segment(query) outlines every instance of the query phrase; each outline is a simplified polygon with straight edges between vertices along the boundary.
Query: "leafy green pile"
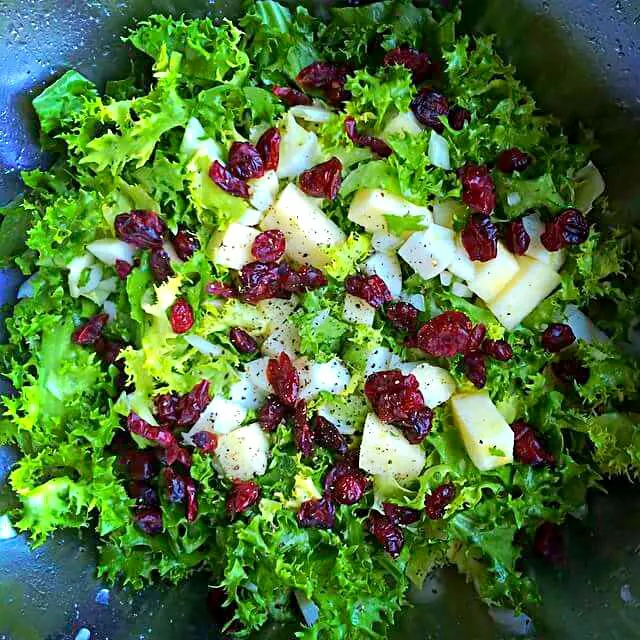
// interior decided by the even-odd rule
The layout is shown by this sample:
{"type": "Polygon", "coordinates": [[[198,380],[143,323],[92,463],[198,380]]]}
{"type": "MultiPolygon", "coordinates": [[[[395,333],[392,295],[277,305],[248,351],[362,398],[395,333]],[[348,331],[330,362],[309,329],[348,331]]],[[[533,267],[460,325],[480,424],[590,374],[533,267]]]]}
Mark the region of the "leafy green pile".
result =
{"type": "MultiPolygon", "coordinates": [[[[293,319],[301,334],[301,353],[322,361],[339,352],[352,369],[354,385],[363,383],[363,348],[380,343],[407,360],[400,336],[380,317],[372,329],[341,322],[342,281],[367,255],[371,241],[345,218],[354,191],[364,187],[387,188],[420,205],[461,193],[456,174],[427,163],[429,134],[390,136],[393,154],[384,161],[353,145],[344,134],[344,117],[351,114],[363,130],[379,135],[390,113],[406,111],[416,90],[406,69],[380,65],[385,50],[409,44],[440,60],[442,91],[474,116],[463,131],[445,130],[453,166],[492,161],[502,149],[518,146],[537,159],[528,178],[504,177],[498,188],[497,218],[505,219],[542,206],[555,211],[574,202],[575,172],[586,163],[591,143],[570,144],[556,120],[538,113],[534,100],[495,51],[492,37],[455,37],[458,12],[415,7],[409,0],[388,0],[365,6],[334,9],[329,22],[267,0],[254,2],[239,23],[152,17],[129,34],[127,41],[153,61],[152,78],[142,62],[128,78],[107,83],[104,93],[77,72],[69,71],[34,100],[44,147],[59,154],[52,168],[23,173],[27,194],[1,211],[0,244],[3,261],[30,276],[30,296],[21,300],[6,321],[10,339],[0,352],[2,367],[15,392],[1,398],[0,444],[16,444],[23,453],[9,480],[19,500],[15,524],[39,545],[54,529],[91,527],[101,536],[100,574],[139,588],[158,578],[178,583],[197,570],[207,570],[227,589],[244,637],[270,620],[291,620],[290,592],[302,592],[321,609],[318,623],[297,633],[297,638],[383,638],[404,601],[409,581],[419,585],[432,568],[451,562],[467,575],[487,602],[522,609],[538,600],[536,587],[521,569],[520,557],[541,521],[561,522],[584,507],[586,492],[608,474],[640,475],[639,368],[623,348],[640,305],[632,231],[603,227],[569,254],[560,289],[507,337],[516,357],[507,366],[490,361],[487,388],[503,414],[537,424],[558,463],[539,470],[517,464],[482,473],[470,463],[447,408],[440,409],[426,445],[428,464],[417,482],[407,487],[378,482],[366,506],[385,500],[421,509],[426,495],[445,480],[455,483],[458,495],[442,521],[427,520],[407,530],[405,549],[396,561],[372,544],[362,525],[364,510],[341,506],[332,532],[299,528],[294,513],[310,477],[318,488],[332,458],[323,452],[308,464],[295,452],[289,426],[277,431],[267,474],[258,479],[263,496],[256,513],[229,524],[223,507],[230,484],[215,471],[211,457],[195,453],[192,475],[199,485],[200,516],[188,524],[182,507],[162,499],[165,532],[152,538],[135,528],[125,480],[110,444],[131,408],[142,414],[156,393],[185,393],[205,377],[215,393],[227,392],[242,360],[226,336],[231,325],[264,332],[264,319],[253,307],[233,301],[219,309],[205,292],[207,282],[230,277],[201,251],[174,269],[176,275],[155,291],[147,258],[111,294],[117,318],[107,326],[107,337],[133,345],[122,354],[134,392],[123,398],[116,392],[117,367],[102,365],[94,353],[71,343],[73,329],[100,310],[102,299],[68,296],[68,265],[96,238],[112,237],[115,215],[134,209],[159,210],[172,232],[181,225],[196,231],[203,249],[213,234],[244,213],[244,201],[202,183],[200,171],[180,149],[185,127],[193,116],[222,149],[280,121],[285,107],[270,91],[272,84],[292,85],[297,72],[317,59],[348,64],[355,69],[345,85],[352,95],[341,113],[314,127],[326,156],[338,155],[350,171],[329,213],[351,237],[333,251],[328,289],[304,295],[293,319]],[[580,357],[592,372],[587,385],[559,391],[542,371],[549,360],[537,337],[547,322],[560,320],[567,303],[581,306],[611,337],[610,342],[580,345],[580,357]],[[221,347],[221,355],[212,360],[172,334],[163,300],[174,299],[180,290],[196,312],[195,332],[221,347]],[[506,196],[516,190],[523,196],[520,206],[507,208],[506,196]],[[321,327],[311,323],[323,309],[330,312],[321,327]]],[[[442,288],[438,279],[425,282],[415,276],[407,280],[408,290],[426,294],[428,315],[446,309],[461,309],[475,322],[484,322],[495,339],[505,333],[488,310],[442,288]]],[[[457,358],[450,368],[461,388],[471,388],[457,358]]],[[[606,201],[600,201],[590,215],[606,217],[606,201]]],[[[361,425],[366,407],[352,409],[361,425]]]]}

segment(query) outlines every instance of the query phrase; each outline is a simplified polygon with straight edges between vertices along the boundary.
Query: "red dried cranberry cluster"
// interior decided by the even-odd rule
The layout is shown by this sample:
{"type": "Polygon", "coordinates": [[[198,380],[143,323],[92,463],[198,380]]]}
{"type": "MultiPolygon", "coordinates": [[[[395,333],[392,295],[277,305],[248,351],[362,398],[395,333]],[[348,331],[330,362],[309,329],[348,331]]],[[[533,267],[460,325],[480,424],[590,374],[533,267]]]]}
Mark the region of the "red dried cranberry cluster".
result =
{"type": "Polygon", "coordinates": [[[314,90],[318,90],[322,92],[327,100],[332,104],[337,105],[341,104],[351,96],[344,88],[348,71],[346,67],[334,65],[326,62],[319,61],[311,64],[300,71],[295,79],[297,83],[304,91],[314,90]]]}
{"type": "Polygon", "coordinates": [[[386,158],[392,154],[392,149],[381,139],[370,135],[358,133],[355,119],[351,116],[349,116],[345,118],[344,125],[348,138],[357,146],[362,147],[368,147],[376,155],[386,158]]]}

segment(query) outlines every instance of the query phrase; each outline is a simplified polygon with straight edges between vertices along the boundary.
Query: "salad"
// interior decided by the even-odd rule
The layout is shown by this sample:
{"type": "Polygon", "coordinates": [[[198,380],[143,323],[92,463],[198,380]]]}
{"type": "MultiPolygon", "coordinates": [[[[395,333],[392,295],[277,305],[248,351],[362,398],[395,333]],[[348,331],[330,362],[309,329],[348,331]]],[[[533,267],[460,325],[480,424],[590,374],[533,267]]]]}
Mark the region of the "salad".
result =
{"type": "Polygon", "coordinates": [[[634,332],[639,296],[635,230],[611,226],[603,178],[588,156],[596,147],[587,131],[564,133],[556,119],[540,113],[531,94],[495,51],[493,37],[456,34],[460,10],[393,0],[333,9],[328,20],[267,0],[250,3],[239,22],[153,16],[128,33],[125,40],[140,52],[128,77],[108,82],[104,90],[70,69],[33,100],[45,148],[58,158],[49,169],[24,172],[25,195],[2,210],[3,266],[16,265],[25,275],[0,354],[12,390],[1,398],[0,443],[16,445],[22,453],[9,478],[16,498],[10,521],[39,545],[57,528],[90,529],[100,540],[99,576],[139,589],[153,581],[176,583],[205,570],[227,631],[245,638],[271,621],[294,621],[300,638],[385,638],[409,591],[440,565],[455,565],[488,604],[526,611],[540,599],[526,562],[533,553],[560,562],[562,521],[585,512],[587,492],[612,474],[635,478],[640,470],[638,339],[634,332]]]}

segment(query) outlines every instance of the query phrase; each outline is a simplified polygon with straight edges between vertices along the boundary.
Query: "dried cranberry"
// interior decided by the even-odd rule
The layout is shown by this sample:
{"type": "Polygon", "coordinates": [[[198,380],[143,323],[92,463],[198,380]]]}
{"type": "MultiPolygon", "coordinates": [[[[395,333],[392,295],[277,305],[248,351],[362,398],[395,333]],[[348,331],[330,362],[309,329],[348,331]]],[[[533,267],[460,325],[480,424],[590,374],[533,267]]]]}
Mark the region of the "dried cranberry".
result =
{"type": "Polygon", "coordinates": [[[178,298],[172,307],[170,319],[172,328],[175,333],[180,334],[187,332],[193,327],[194,321],[193,311],[191,305],[183,298],[178,298]]]}
{"type": "Polygon", "coordinates": [[[349,293],[364,300],[373,308],[378,309],[384,304],[391,301],[392,297],[390,292],[384,281],[377,275],[368,276],[362,275],[349,276],[345,281],[345,290],[349,293]]]}
{"type": "Polygon", "coordinates": [[[339,504],[348,505],[352,505],[360,501],[363,496],[369,481],[359,472],[353,473],[346,473],[337,478],[332,486],[331,497],[339,504]]]}
{"type": "Polygon", "coordinates": [[[388,554],[395,558],[399,556],[404,544],[404,537],[400,528],[388,517],[372,509],[365,523],[365,527],[369,531],[388,554]]]}
{"type": "Polygon", "coordinates": [[[302,191],[308,195],[321,198],[335,199],[341,186],[342,178],[341,174],[342,170],[342,163],[338,158],[334,157],[327,161],[317,165],[310,169],[303,172],[299,178],[299,184],[302,191]]]}
{"type": "Polygon", "coordinates": [[[533,547],[536,554],[555,565],[560,565],[564,563],[564,542],[562,532],[559,526],[550,522],[544,522],[538,528],[535,534],[533,547]]]}
{"type": "Polygon", "coordinates": [[[72,335],[72,342],[81,346],[86,346],[94,344],[100,337],[104,328],[109,320],[109,316],[105,313],[101,313],[94,316],[87,322],[76,329],[72,335]]]}
{"type": "Polygon", "coordinates": [[[362,134],[358,133],[355,120],[352,116],[348,116],[345,120],[344,125],[347,135],[354,144],[361,147],[366,147],[370,148],[372,152],[381,157],[389,157],[393,151],[383,140],[370,135],[362,134]]]}
{"type": "Polygon", "coordinates": [[[450,127],[456,131],[460,131],[464,128],[465,124],[471,122],[471,115],[468,110],[456,105],[457,106],[452,107],[448,115],[448,120],[450,127]]]}
{"type": "Polygon", "coordinates": [[[579,362],[578,360],[571,358],[552,363],[552,369],[557,378],[561,381],[568,384],[573,384],[574,382],[581,385],[586,384],[590,376],[590,370],[579,362]]]}
{"type": "Polygon", "coordinates": [[[121,461],[126,463],[127,472],[132,479],[138,481],[146,481],[156,476],[159,471],[156,458],[153,452],[149,450],[133,450],[121,456],[121,461]]]}
{"type": "Polygon", "coordinates": [[[462,186],[462,201],[473,210],[488,215],[495,209],[496,204],[495,185],[487,167],[468,164],[458,171],[462,186]]]}
{"type": "Polygon", "coordinates": [[[411,71],[414,83],[422,83],[431,73],[433,68],[430,57],[426,53],[418,51],[410,47],[397,47],[387,52],[383,59],[384,66],[400,65],[411,71]]]}
{"type": "Polygon", "coordinates": [[[563,211],[550,222],[546,223],[545,229],[540,238],[543,245],[548,251],[557,251],[568,245],[577,245],[583,243],[588,238],[589,232],[589,225],[583,214],[578,209],[570,208],[563,211]]]}
{"type": "Polygon", "coordinates": [[[303,292],[305,289],[302,279],[297,271],[287,262],[280,262],[278,269],[279,286],[283,292],[290,293],[296,293],[303,292]]]}
{"type": "Polygon", "coordinates": [[[307,409],[305,400],[300,400],[295,404],[294,419],[294,441],[297,450],[301,452],[303,457],[310,457],[313,453],[315,436],[307,418],[307,409]]]}
{"type": "Polygon", "coordinates": [[[433,421],[433,411],[428,407],[424,406],[422,408],[412,412],[407,419],[400,425],[405,438],[412,444],[419,444],[424,440],[431,430],[433,421]]]}
{"type": "Polygon", "coordinates": [[[171,467],[166,467],[163,472],[165,481],[168,500],[173,503],[185,502],[186,494],[185,478],[179,474],[171,467]]]}
{"type": "Polygon", "coordinates": [[[275,395],[270,395],[266,400],[258,415],[258,421],[264,431],[270,432],[275,431],[278,426],[282,423],[287,414],[288,409],[285,405],[281,403],[275,395]]]}
{"type": "Polygon", "coordinates": [[[331,529],[334,523],[335,517],[335,508],[332,502],[325,497],[320,499],[313,499],[302,502],[296,516],[298,522],[301,527],[308,528],[331,529]]]}
{"type": "Polygon", "coordinates": [[[418,333],[417,341],[420,349],[435,357],[451,358],[457,354],[465,353],[468,349],[473,329],[470,320],[464,313],[457,311],[447,311],[433,318],[423,325],[418,333]]]}
{"type": "Polygon", "coordinates": [[[175,452],[176,458],[176,462],[182,465],[186,469],[190,469],[192,465],[192,458],[191,454],[188,450],[183,447],[178,446],[175,452]]]}
{"type": "Polygon", "coordinates": [[[123,363],[119,362],[116,364],[117,359],[122,351],[126,346],[124,342],[107,340],[100,336],[95,343],[94,346],[95,351],[103,362],[109,365],[114,364],[119,368],[121,368],[123,363]]]}
{"type": "Polygon", "coordinates": [[[150,535],[157,535],[161,533],[163,529],[162,513],[159,508],[150,507],[138,509],[134,515],[134,521],[137,528],[144,533],[150,535]]]}
{"type": "Polygon", "coordinates": [[[182,428],[194,426],[200,416],[211,400],[210,395],[210,383],[206,380],[202,380],[194,386],[190,393],[184,395],[179,399],[177,407],[177,426],[182,428]]]}
{"type": "Polygon", "coordinates": [[[324,62],[315,62],[301,70],[295,79],[298,85],[304,89],[322,89],[327,100],[333,104],[339,104],[349,97],[349,93],[344,90],[344,85],[346,80],[347,68],[324,62]]]}
{"type": "Polygon", "coordinates": [[[133,268],[132,264],[124,260],[116,259],[115,264],[115,270],[117,275],[120,280],[125,280],[131,272],[133,268]]]}
{"type": "Polygon", "coordinates": [[[440,118],[449,114],[449,104],[447,98],[441,94],[430,88],[423,88],[412,101],[410,107],[418,121],[439,133],[444,132],[444,126],[440,118]]]}
{"type": "Polygon", "coordinates": [[[486,334],[486,326],[480,323],[476,325],[472,329],[468,346],[468,350],[475,350],[480,348],[482,344],[486,334]]]}
{"type": "Polygon", "coordinates": [[[236,177],[217,160],[212,163],[209,172],[209,177],[217,186],[226,192],[236,197],[249,198],[249,189],[246,183],[242,180],[236,177]]]}
{"type": "Polygon", "coordinates": [[[333,467],[330,468],[324,478],[323,483],[324,490],[326,494],[331,494],[338,478],[339,478],[346,474],[360,473],[362,477],[362,481],[368,486],[368,481],[366,475],[358,469],[358,452],[351,452],[342,459],[335,463],[333,467]]]}
{"type": "Polygon", "coordinates": [[[511,148],[501,152],[496,161],[496,166],[501,172],[510,174],[515,171],[522,172],[527,169],[531,162],[531,157],[517,148],[511,148]]]}
{"type": "Polygon", "coordinates": [[[487,372],[485,359],[483,354],[479,351],[472,351],[464,355],[464,369],[466,377],[478,388],[482,388],[485,386],[487,378],[487,372]]]}
{"type": "Polygon", "coordinates": [[[167,450],[168,460],[168,464],[175,462],[177,455],[177,443],[171,431],[165,428],[152,426],[134,413],[130,413],[127,419],[127,426],[130,432],[157,444],[161,447],[167,450]]]}
{"type": "Polygon", "coordinates": [[[272,387],[277,398],[284,404],[288,406],[293,406],[297,401],[299,390],[299,376],[288,355],[284,352],[281,352],[277,359],[271,358],[267,364],[266,373],[267,379],[272,387]]]}
{"type": "Polygon", "coordinates": [[[179,398],[177,394],[173,392],[158,395],[153,398],[154,409],[153,414],[160,425],[165,426],[174,426],[177,420],[177,410],[179,398]]]}
{"type": "Polygon", "coordinates": [[[365,395],[372,405],[376,414],[382,421],[392,423],[403,423],[409,420],[413,413],[424,407],[424,400],[419,388],[418,380],[411,374],[405,376],[398,369],[373,373],[367,378],[364,389],[365,395]]]}
{"type": "Polygon", "coordinates": [[[279,265],[274,262],[270,262],[266,263],[257,261],[244,265],[240,273],[240,278],[239,295],[243,301],[253,304],[265,299],[276,297],[279,293],[281,289],[280,280],[279,265]]]}
{"type": "Polygon", "coordinates": [[[255,353],[258,349],[258,345],[255,339],[248,333],[244,330],[238,327],[233,327],[230,331],[229,336],[230,340],[234,346],[240,353],[245,354],[255,353]]]}
{"type": "Polygon", "coordinates": [[[217,449],[218,441],[216,434],[206,431],[199,431],[192,435],[192,441],[197,448],[204,453],[213,453],[217,449]]]}
{"type": "Polygon", "coordinates": [[[139,210],[135,210],[128,213],[123,213],[116,216],[115,221],[115,231],[118,238],[129,244],[145,249],[161,248],[163,243],[163,237],[166,231],[165,225],[159,218],[157,214],[151,211],[139,210]]]}
{"type": "Polygon", "coordinates": [[[284,255],[286,248],[286,240],[284,234],[279,229],[272,229],[260,233],[255,239],[252,245],[251,252],[255,259],[264,262],[276,262],[284,255]]]}
{"type": "Polygon", "coordinates": [[[417,328],[417,325],[419,310],[408,302],[396,302],[386,308],[386,317],[396,329],[412,332],[417,328]]]}
{"type": "Polygon", "coordinates": [[[533,466],[541,466],[546,464],[553,465],[555,461],[554,456],[545,450],[539,438],[539,435],[533,427],[524,421],[520,420],[511,424],[511,428],[514,433],[514,457],[520,462],[533,466]]]}
{"type": "Polygon", "coordinates": [[[179,258],[184,261],[188,261],[200,247],[200,242],[195,234],[184,228],[179,228],[176,234],[172,239],[172,244],[179,258]]]}
{"type": "Polygon", "coordinates": [[[382,504],[385,515],[395,524],[398,525],[398,524],[406,526],[414,524],[420,520],[421,513],[414,509],[389,503],[384,503],[382,504]]]}
{"type": "Polygon", "coordinates": [[[264,166],[263,161],[257,149],[252,144],[245,142],[233,142],[230,149],[226,167],[229,172],[235,177],[241,180],[246,180],[258,178],[264,175],[264,166]]]}
{"type": "Polygon", "coordinates": [[[411,333],[405,337],[403,344],[406,348],[410,349],[414,349],[419,348],[417,336],[417,333],[411,333]]]}
{"type": "Polygon", "coordinates": [[[486,262],[495,259],[497,255],[497,244],[498,234],[496,226],[491,221],[489,217],[481,214],[474,214],[470,218],[467,224],[461,234],[462,243],[467,253],[472,260],[486,262]]]}
{"type": "Polygon", "coordinates": [[[304,288],[309,291],[318,289],[327,285],[328,281],[324,273],[320,270],[310,265],[304,265],[298,269],[298,274],[302,282],[304,288]]]}
{"type": "Polygon", "coordinates": [[[503,240],[508,250],[515,255],[521,256],[525,254],[529,247],[530,243],[530,237],[524,226],[523,221],[520,219],[508,223],[504,229],[503,240]]]}
{"type": "Polygon", "coordinates": [[[264,132],[258,141],[256,147],[259,154],[262,159],[265,171],[274,170],[278,168],[280,153],[280,148],[281,138],[279,130],[274,127],[264,132]]]}
{"type": "Polygon", "coordinates": [[[186,507],[186,517],[188,522],[192,522],[196,520],[199,510],[197,498],[197,488],[195,483],[192,478],[187,478],[185,482],[187,504],[186,507]]]}
{"type": "Polygon", "coordinates": [[[275,86],[272,89],[273,94],[282,100],[287,106],[291,107],[300,105],[307,106],[312,104],[312,99],[308,96],[299,90],[287,87],[275,86]]]}
{"type": "Polygon", "coordinates": [[[559,323],[550,323],[541,336],[541,343],[544,349],[549,352],[555,353],[559,352],[572,344],[576,338],[570,325],[559,323]]]}
{"type": "Polygon", "coordinates": [[[159,506],[159,499],[156,490],[143,482],[135,481],[130,483],[127,488],[127,492],[130,497],[136,500],[136,506],[159,506]]]}
{"type": "Polygon", "coordinates": [[[260,496],[260,487],[255,481],[250,481],[234,480],[230,491],[226,501],[226,511],[228,516],[232,521],[239,514],[247,510],[259,500],[260,496]]]}
{"type": "Polygon", "coordinates": [[[206,292],[211,295],[213,295],[227,299],[232,298],[236,296],[236,291],[230,286],[224,283],[220,282],[211,282],[206,285],[206,292]]]}
{"type": "Polygon", "coordinates": [[[316,415],[313,421],[314,436],[316,443],[320,446],[334,451],[342,455],[346,452],[348,447],[346,437],[340,433],[336,426],[322,416],[316,415]]]}
{"type": "Polygon", "coordinates": [[[504,362],[510,360],[513,356],[513,351],[507,340],[495,340],[487,339],[483,341],[481,348],[482,352],[487,355],[498,361],[504,362]]]}
{"type": "Polygon", "coordinates": [[[163,249],[153,249],[151,252],[149,265],[154,279],[156,283],[164,283],[174,274],[171,264],[169,256],[163,249]]]}
{"type": "Polygon", "coordinates": [[[428,517],[433,520],[441,519],[444,517],[445,509],[454,499],[456,495],[456,491],[455,486],[451,483],[446,483],[439,486],[429,495],[425,497],[425,511],[428,517]]]}

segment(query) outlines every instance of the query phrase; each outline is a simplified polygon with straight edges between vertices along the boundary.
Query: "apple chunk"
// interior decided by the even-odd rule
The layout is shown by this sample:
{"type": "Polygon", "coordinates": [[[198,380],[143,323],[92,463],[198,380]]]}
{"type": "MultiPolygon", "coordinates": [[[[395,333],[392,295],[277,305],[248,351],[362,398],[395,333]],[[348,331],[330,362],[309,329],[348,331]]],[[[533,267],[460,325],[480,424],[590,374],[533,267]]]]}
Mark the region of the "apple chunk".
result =
{"type": "Polygon", "coordinates": [[[234,479],[247,480],[264,474],[267,468],[269,446],[267,437],[257,422],[237,429],[220,437],[216,451],[217,461],[227,477],[234,479]]]}
{"type": "Polygon", "coordinates": [[[443,271],[452,263],[456,250],[454,234],[450,229],[432,223],[426,230],[413,233],[397,252],[401,258],[410,265],[419,276],[426,280],[435,277],[443,271]]]}

